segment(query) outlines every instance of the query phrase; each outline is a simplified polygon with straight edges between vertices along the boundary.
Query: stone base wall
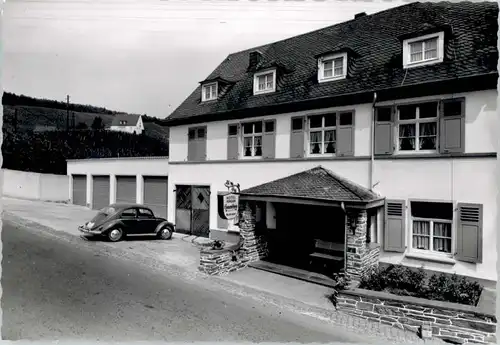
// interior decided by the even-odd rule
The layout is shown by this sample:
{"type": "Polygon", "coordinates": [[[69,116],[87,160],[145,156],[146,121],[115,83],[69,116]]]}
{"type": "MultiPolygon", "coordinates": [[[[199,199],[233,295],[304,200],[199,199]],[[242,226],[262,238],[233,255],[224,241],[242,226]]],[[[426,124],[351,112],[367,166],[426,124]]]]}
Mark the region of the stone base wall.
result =
{"type": "Polygon", "coordinates": [[[347,234],[346,272],[350,279],[354,281],[359,281],[362,275],[372,267],[378,265],[380,254],[380,248],[378,244],[371,243],[367,243],[367,213],[364,209],[359,211],[348,211],[346,215],[346,221],[345,230],[347,234]]]}
{"type": "Polygon", "coordinates": [[[202,249],[200,255],[200,263],[198,268],[200,271],[210,275],[223,275],[237,270],[246,267],[249,263],[260,260],[268,255],[267,240],[262,236],[256,235],[255,230],[255,209],[248,203],[240,203],[240,243],[221,250],[202,249]]]}
{"type": "Polygon", "coordinates": [[[358,289],[363,294],[356,294],[356,289],[352,292],[339,292],[337,308],[343,312],[372,321],[390,325],[402,329],[418,333],[420,327],[425,323],[431,326],[433,337],[458,343],[477,343],[481,344],[496,343],[496,317],[492,315],[486,315],[475,312],[475,307],[458,305],[443,302],[431,301],[409,297],[397,296],[397,300],[382,298],[383,293],[358,289]],[[457,307],[447,307],[443,305],[453,305],[457,307]],[[419,299],[423,303],[416,303],[419,299]]]}
{"type": "Polygon", "coordinates": [[[246,267],[250,261],[250,259],[245,257],[238,253],[239,250],[235,252],[224,249],[222,250],[209,250],[201,251],[200,256],[200,263],[198,269],[202,272],[209,275],[224,275],[242,268],[246,267]]]}

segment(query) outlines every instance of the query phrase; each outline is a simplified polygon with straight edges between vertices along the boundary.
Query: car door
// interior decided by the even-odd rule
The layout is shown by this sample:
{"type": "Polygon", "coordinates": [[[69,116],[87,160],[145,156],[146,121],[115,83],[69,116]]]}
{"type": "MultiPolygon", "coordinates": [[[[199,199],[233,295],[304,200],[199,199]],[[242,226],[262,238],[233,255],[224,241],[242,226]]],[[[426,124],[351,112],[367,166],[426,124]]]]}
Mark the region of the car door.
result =
{"type": "Polygon", "coordinates": [[[138,208],[138,232],[142,234],[147,234],[154,233],[157,224],[156,219],[152,211],[146,208],[138,208]]]}
{"type": "Polygon", "coordinates": [[[137,209],[135,208],[128,208],[123,210],[120,216],[121,222],[124,224],[125,228],[125,232],[129,234],[133,234],[137,233],[138,224],[137,213],[137,209]]]}

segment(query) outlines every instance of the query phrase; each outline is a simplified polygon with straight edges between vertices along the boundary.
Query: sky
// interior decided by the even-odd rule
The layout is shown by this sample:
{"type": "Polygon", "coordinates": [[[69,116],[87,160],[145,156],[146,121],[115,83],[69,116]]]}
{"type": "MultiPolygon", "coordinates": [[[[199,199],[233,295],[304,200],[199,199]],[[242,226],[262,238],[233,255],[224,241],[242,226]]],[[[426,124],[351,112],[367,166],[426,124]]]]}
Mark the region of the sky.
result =
{"type": "Polygon", "coordinates": [[[231,53],[276,41],[352,19],[359,12],[370,14],[408,3],[403,1],[321,0],[289,1],[283,0],[8,0],[4,3],[2,30],[3,38],[2,85],[5,91],[36,97],[65,101],[68,94],[72,103],[89,104],[114,110],[165,118],[231,53]]]}

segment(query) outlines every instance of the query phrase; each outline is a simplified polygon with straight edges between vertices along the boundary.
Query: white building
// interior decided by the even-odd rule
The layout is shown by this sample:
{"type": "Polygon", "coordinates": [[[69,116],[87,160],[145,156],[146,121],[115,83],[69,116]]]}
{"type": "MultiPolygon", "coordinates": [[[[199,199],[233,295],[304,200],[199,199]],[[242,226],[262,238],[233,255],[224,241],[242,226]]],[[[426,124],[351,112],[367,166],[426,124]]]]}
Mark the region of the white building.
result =
{"type": "Polygon", "coordinates": [[[142,134],[144,127],[142,119],[142,116],[138,115],[122,114],[115,115],[111,124],[108,130],[115,131],[119,131],[127,133],[136,134],[142,134]]]}
{"type": "Polygon", "coordinates": [[[380,246],[379,262],[393,263],[496,281],[498,215],[496,158],[497,152],[497,3],[449,3],[413,3],[371,15],[358,16],[353,20],[289,39],[229,55],[169,117],[170,143],[168,192],[168,219],[175,222],[178,231],[230,240],[237,235],[219,213],[220,193],[228,191],[224,185],[227,179],[241,185],[241,198],[254,201],[257,221],[282,248],[283,263],[303,254],[305,243],[323,237],[336,237],[347,256],[347,272],[360,273],[359,265],[349,266],[350,253],[366,254],[351,245],[349,222],[338,216],[341,208],[358,214],[366,229],[367,246],[380,246]],[[326,179],[320,169],[310,170],[320,165],[340,178],[326,179]],[[383,200],[366,201],[360,196],[375,193],[383,200]]]}

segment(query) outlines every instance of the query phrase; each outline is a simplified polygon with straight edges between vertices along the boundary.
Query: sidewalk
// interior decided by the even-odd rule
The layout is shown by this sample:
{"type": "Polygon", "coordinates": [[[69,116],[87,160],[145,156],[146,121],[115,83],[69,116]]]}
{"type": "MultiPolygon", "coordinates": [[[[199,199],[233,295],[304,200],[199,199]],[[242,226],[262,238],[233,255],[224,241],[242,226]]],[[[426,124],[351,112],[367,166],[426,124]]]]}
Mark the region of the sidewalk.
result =
{"type": "MultiPolygon", "coordinates": [[[[329,288],[251,268],[246,268],[221,277],[206,276],[198,271],[199,251],[198,246],[207,240],[176,233],[171,241],[152,240],[124,241],[116,243],[104,242],[91,243],[91,247],[104,248],[109,255],[130,258],[144,262],[151,267],[157,268],[185,279],[203,284],[208,289],[223,289],[230,293],[251,298],[264,303],[273,304],[291,311],[309,315],[367,335],[367,340],[373,336],[382,337],[391,342],[403,343],[424,343],[417,335],[385,325],[371,322],[345,314],[337,312],[325,296],[331,292],[329,288]]],[[[4,210],[3,219],[24,223],[51,232],[57,233],[57,237],[64,237],[71,241],[84,241],[76,227],[92,219],[96,212],[81,206],[35,201],[13,199],[4,197],[2,201],[4,210]]],[[[442,343],[425,341],[425,343],[442,343]]]]}

